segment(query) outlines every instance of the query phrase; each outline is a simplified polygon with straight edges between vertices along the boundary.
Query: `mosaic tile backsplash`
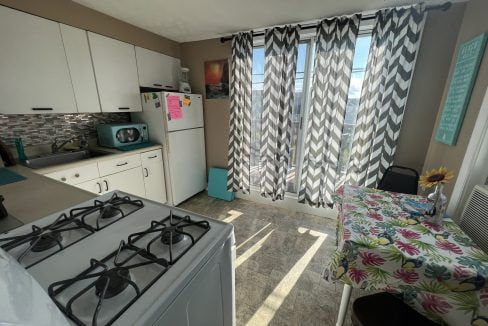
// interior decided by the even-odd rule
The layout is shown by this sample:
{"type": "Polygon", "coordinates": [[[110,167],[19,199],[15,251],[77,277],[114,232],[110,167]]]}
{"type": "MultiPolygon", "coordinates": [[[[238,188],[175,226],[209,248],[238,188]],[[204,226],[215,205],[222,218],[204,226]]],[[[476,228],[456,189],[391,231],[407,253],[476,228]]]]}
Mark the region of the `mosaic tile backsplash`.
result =
{"type": "Polygon", "coordinates": [[[78,136],[85,135],[86,138],[96,138],[96,125],[102,123],[123,123],[131,121],[129,113],[105,113],[83,114],[79,114],[57,114],[13,115],[4,115],[0,114],[0,139],[9,146],[15,146],[15,137],[21,137],[23,142],[24,146],[33,146],[47,144],[51,144],[56,136],[59,140],[63,140],[78,136]]]}

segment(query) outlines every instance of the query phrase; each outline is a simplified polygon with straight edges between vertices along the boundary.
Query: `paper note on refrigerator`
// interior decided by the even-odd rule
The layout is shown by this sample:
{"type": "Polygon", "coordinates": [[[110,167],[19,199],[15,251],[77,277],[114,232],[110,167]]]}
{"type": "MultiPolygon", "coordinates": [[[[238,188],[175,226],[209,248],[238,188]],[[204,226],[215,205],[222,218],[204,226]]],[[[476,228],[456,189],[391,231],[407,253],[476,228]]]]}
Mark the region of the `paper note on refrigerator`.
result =
{"type": "Polygon", "coordinates": [[[180,97],[178,96],[167,96],[166,100],[167,104],[168,112],[170,120],[177,120],[182,119],[182,112],[180,104],[180,97]]]}
{"type": "Polygon", "coordinates": [[[191,102],[190,96],[186,95],[185,95],[182,101],[182,104],[185,106],[190,106],[191,102]]]}

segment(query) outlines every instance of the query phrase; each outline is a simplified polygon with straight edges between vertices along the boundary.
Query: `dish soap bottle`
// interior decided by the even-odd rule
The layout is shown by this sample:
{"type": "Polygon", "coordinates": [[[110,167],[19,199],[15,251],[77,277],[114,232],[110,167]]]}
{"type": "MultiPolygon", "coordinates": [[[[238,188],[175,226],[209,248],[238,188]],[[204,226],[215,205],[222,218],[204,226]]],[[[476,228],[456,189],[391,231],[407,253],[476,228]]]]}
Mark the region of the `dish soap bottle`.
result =
{"type": "Polygon", "coordinates": [[[23,140],[19,137],[18,136],[15,140],[16,150],[17,150],[18,158],[20,162],[24,162],[27,160],[27,156],[25,155],[24,148],[22,141],[23,140]]]}

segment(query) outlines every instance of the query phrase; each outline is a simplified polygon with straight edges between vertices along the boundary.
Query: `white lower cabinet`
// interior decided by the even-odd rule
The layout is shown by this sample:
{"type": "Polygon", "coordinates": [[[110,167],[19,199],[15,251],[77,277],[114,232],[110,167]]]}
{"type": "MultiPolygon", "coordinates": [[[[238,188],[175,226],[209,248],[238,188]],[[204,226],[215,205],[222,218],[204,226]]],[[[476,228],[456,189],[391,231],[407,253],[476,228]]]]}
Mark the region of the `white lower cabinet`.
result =
{"type": "Polygon", "coordinates": [[[102,183],[101,179],[97,178],[97,179],[92,180],[75,185],[76,187],[90,192],[99,195],[103,194],[105,192],[102,183]]]}
{"type": "Polygon", "coordinates": [[[164,204],[167,200],[162,155],[162,151],[159,149],[132,155],[119,157],[109,160],[105,160],[98,162],[93,162],[85,165],[58,171],[47,174],[45,176],[62,182],[70,184],[76,187],[98,195],[117,190],[152,200],[164,204]]]}
{"type": "Polygon", "coordinates": [[[105,192],[110,191],[119,190],[124,192],[142,197],[146,196],[143,178],[142,175],[142,171],[140,167],[131,169],[111,175],[102,178],[102,186],[105,192]]]}
{"type": "Polygon", "coordinates": [[[144,178],[144,182],[146,193],[146,198],[157,202],[164,203],[166,202],[166,191],[163,165],[161,149],[156,151],[147,152],[141,154],[142,164],[142,170],[144,178]]]}

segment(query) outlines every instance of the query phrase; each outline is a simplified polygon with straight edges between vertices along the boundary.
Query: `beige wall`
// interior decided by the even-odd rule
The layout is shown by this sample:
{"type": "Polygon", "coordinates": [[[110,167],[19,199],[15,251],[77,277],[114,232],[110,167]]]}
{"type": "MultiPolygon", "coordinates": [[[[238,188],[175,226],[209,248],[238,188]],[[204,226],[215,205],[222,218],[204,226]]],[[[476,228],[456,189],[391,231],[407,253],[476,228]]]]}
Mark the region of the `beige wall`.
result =
{"type": "Polygon", "coordinates": [[[432,132],[443,93],[446,80],[448,75],[450,62],[455,48],[457,37],[466,7],[465,3],[455,4],[449,11],[435,11],[429,12],[424,29],[422,39],[417,58],[414,74],[412,81],[395,157],[395,164],[415,168],[418,172],[422,171],[432,132]]]}
{"type": "MultiPolygon", "coordinates": [[[[230,103],[228,99],[204,99],[204,108],[205,130],[207,167],[213,166],[227,168],[227,163],[228,140],[229,134],[229,107],[230,103]]],[[[205,98],[204,73],[204,62],[206,61],[229,58],[231,54],[231,42],[221,43],[219,39],[208,40],[184,43],[181,44],[181,58],[182,66],[190,68],[190,82],[193,93],[201,93],[205,98]]]]}
{"type": "MultiPolygon", "coordinates": [[[[425,170],[443,165],[453,170],[457,175],[461,166],[480,107],[486,90],[488,86],[488,51],[485,51],[473,90],[456,146],[450,146],[440,143],[435,140],[435,131],[441,115],[449,84],[454,64],[454,57],[451,63],[449,77],[445,85],[443,95],[443,99],[439,108],[435,128],[431,138],[424,166],[425,170]]],[[[467,4],[457,41],[456,50],[464,42],[481,33],[488,31],[488,20],[486,16],[488,12],[488,1],[484,0],[471,0],[467,4]]],[[[446,187],[446,195],[451,195],[455,180],[446,187]]]]}
{"type": "Polygon", "coordinates": [[[178,43],[124,22],[104,14],[80,5],[69,0],[0,0],[0,4],[69,25],[101,34],[113,38],[149,49],[175,57],[180,57],[180,47],[178,43]]]}

